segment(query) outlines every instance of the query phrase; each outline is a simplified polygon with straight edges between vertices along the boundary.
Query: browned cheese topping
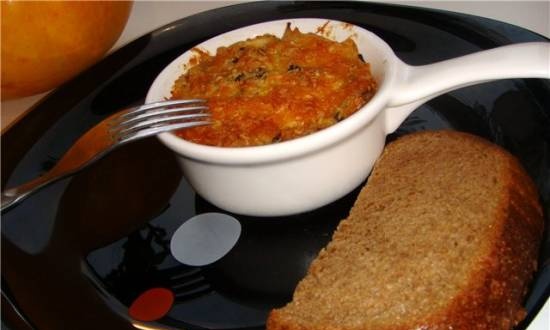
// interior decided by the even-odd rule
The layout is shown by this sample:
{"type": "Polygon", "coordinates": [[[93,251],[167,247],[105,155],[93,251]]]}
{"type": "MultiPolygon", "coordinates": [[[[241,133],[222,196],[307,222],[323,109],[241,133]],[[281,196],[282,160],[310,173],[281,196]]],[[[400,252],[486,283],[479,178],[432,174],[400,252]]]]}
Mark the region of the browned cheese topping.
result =
{"type": "Polygon", "coordinates": [[[312,33],[302,33],[297,29],[287,28],[281,39],[267,34],[225,47],[218,48],[215,57],[200,51],[195,64],[175,82],[172,92],[172,98],[207,98],[214,124],[180,131],[176,134],[187,140],[201,144],[228,147],[235,147],[263,145],[292,139],[318,131],[346,118],[363,106],[374,95],[377,85],[371,74],[369,64],[363,61],[354,42],[349,38],[342,42],[336,42],[312,33]]]}

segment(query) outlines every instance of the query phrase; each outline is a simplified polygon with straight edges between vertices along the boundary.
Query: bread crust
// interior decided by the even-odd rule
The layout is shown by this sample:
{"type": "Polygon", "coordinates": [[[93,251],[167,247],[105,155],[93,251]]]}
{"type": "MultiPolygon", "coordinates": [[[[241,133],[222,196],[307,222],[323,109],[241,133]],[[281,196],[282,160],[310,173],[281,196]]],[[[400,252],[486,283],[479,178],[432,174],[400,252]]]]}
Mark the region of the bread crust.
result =
{"type": "Polygon", "coordinates": [[[500,222],[495,222],[496,226],[493,237],[487,238],[492,241],[493,250],[485,258],[470,280],[469,286],[457,297],[453,300],[447,309],[423,323],[403,329],[452,329],[488,329],[511,329],[519,323],[525,317],[526,313],[522,306],[523,299],[527,292],[528,286],[537,267],[537,258],[543,225],[542,209],[539,204],[524,202],[538,200],[538,196],[531,181],[520,167],[519,163],[509,155],[505,155],[510,161],[511,170],[508,186],[508,196],[500,206],[500,222]]]}
{"type": "Polygon", "coordinates": [[[460,139],[464,143],[473,144],[489,153],[495,153],[504,163],[505,171],[503,195],[497,211],[492,230],[485,238],[490,244],[490,248],[472,271],[466,285],[458,295],[450,299],[446,307],[422,319],[375,327],[365,324],[349,327],[345,327],[334,324],[308,326],[300,324],[284,313],[284,308],[272,310],[265,325],[268,330],[364,330],[428,330],[453,329],[451,330],[498,329],[509,330],[519,323],[526,315],[522,306],[523,300],[529,288],[528,286],[537,267],[538,252],[544,226],[542,211],[536,187],[517,159],[505,150],[478,137],[469,134],[452,131],[414,133],[397,140],[384,151],[382,158],[393,149],[411,142],[419,137],[460,139]]]}

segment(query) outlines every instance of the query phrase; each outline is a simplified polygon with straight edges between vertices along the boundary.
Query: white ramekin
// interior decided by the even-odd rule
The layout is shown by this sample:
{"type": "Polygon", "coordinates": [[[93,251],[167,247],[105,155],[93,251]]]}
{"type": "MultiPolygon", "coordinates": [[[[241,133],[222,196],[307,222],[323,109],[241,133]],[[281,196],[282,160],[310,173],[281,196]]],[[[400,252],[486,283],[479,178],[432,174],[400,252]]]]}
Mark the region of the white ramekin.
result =
{"type": "MultiPolygon", "coordinates": [[[[507,78],[550,78],[550,43],[528,43],[506,46],[424,66],[410,66],[401,61],[387,44],[373,33],[348,23],[324,19],[303,18],[272,21],[249,26],[228,32],[203,42],[196,47],[215,55],[216,48],[268,33],[281,37],[288,23],[302,32],[319,33],[339,42],[350,36],[355,41],[362,56],[370,64],[373,75],[379,84],[378,92],[364,107],[348,118],[324,130],[292,140],[265,146],[230,148],[206,146],[188,142],[170,133],[159,134],[159,139],[177,154],[185,177],[198,194],[216,206],[233,213],[257,216],[280,216],[305,212],[333,202],[350,192],[365,180],[384,146],[386,135],[394,131],[414,109],[431,98],[454,89],[486,81],[507,78]]],[[[146,103],[170,98],[170,92],[174,82],[186,69],[194,52],[188,51],[169,64],[154,81],[146,97],[146,103]]]]}

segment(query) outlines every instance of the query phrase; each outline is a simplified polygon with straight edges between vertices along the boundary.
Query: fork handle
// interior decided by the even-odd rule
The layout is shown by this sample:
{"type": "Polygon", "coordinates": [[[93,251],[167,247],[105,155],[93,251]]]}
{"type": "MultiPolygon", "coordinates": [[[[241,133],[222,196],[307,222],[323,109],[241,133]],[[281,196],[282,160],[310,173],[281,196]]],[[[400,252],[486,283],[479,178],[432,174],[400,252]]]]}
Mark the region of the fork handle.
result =
{"type": "Polygon", "coordinates": [[[46,186],[62,178],[62,176],[58,176],[50,175],[52,173],[49,172],[35,179],[18,186],[7,189],[2,191],[1,198],[1,207],[0,211],[3,212],[7,210],[16,205],[23,200],[33,193],[46,186]]]}
{"type": "Polygon", "coordinates": [[[12,206],[13,206],[19,202],[19,200],[23,198],[22,195],[12,195],[8,193],[5,191],[3,191],[1,197],[1,211],[3,212],[12,206]]]}

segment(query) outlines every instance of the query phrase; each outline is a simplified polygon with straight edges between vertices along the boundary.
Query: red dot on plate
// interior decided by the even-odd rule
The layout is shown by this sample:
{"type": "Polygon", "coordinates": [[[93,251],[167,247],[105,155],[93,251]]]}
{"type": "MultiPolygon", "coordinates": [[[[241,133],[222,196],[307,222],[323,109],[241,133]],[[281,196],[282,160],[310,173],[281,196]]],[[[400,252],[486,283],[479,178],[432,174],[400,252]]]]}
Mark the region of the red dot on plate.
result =
{"type": "Polygon", "coordinates": [[[144,292],[135,299],[131,305],[128,312],[133,319],[140,321],[154,321],[160,319],[167,314],[173,305],[174,301],[174,295],[171,290],[164,288],[152,288],[144,292]]]}

